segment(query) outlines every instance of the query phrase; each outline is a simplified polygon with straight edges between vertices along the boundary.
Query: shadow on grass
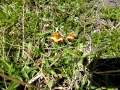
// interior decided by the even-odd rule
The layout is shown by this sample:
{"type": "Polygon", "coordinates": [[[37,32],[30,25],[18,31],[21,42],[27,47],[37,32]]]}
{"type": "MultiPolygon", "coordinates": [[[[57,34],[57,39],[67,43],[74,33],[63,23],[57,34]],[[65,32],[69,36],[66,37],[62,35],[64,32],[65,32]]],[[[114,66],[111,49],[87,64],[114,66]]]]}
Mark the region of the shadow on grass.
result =
{"type": "Polygon", "coordinates": [[[120,86],[120,81],[119,83],[120,79],[120,57],[115,57],[117,58],[113,58],[99,59],[95,59],[88,65],[88,69],[89,69],[91,73],[94,73],[90,75],[92,76],[92,84],[93,86],[101,88],[101,87],[112,88],[119,88],[120,86]]]}

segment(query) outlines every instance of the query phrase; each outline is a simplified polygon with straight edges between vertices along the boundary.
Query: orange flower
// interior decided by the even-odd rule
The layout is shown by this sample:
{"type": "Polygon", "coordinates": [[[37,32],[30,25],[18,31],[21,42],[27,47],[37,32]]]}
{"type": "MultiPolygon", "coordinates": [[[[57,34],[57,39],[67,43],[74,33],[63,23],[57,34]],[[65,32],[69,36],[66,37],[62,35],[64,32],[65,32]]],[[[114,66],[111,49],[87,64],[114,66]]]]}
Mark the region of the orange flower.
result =
{"type": "Polygon", "coordinates": [[[64,41],[63,37],[59,32],[57,37],[58,37],[57,41],[58,39],[58,42],[63,42],[64,41]]]}
{"type": "Polygon", "coordinates": [[[68,41],[72,42],[74,39],[74,32],[70,32],[66,38],[68,41]]]}
{"type": "Polygon", "coordinates": [[[50,38],[51,41],[53,42],[60,43],[58,42],[63,42],[63,38],[61,34],[58,32],[53,32],[51,37],[50,38]]]}

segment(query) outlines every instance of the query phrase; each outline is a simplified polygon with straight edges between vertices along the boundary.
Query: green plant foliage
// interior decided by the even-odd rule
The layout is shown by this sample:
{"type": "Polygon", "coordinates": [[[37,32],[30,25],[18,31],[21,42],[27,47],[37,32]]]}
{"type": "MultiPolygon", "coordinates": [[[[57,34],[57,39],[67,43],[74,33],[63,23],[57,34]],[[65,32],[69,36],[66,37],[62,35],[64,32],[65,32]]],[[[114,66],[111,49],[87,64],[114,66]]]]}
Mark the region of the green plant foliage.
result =
{"type": "MultiPolygon", "coordinates": [[[[8,78],[1,76],[2,78],[0,81],[0,88],[8,90],[16,90],[21,87],[24,83],[29,81],[38,76],[36,75],[42,75],[31,83],[41,89],[50,90],[63,87],[63,89],[66,88],[73,90],[94,89],[99,90],[99,87],[95,86],[90,82],[92,82],[90,78],[91,73],[87,67],[96,54],[97,51],[102,53],[101,58],[115,57],[119,57],[120,53],[120,30],[119,32],[120,24],[120,7],[118,6],[113,8],[109,7],[101,7],[99,11],[96,10],[94,6],[95,0],[7,0],[2,0],[0,3],[0,73],[7,75],[15,79],[10,80],[8,78]],[[64,41],[60,43],[51,42],[50,39],[52,33],[58,31],[63,35],[64,41]],[[66,38],[71,31],[75,31],[74,32],[75,39],[71,42],[67,41],[66,38]],[[83,63],[85,57],[89,58],[85,65],[83,63]],[[18,83],[13,80],[16,79],[23,82],[18,83]],[[100,23],[103,19],[107,24],[100,23]]],[[[105,79],[108,87],[114,85],[106,75],[105,79]]],[[[23,87],[29,90],[38,90],[35,88],[24,85],[23,87]]]]}
{"type": "Polygon", "coordinates": [[[18,88],[19,84],[15,82],[11,81],[8,87],[8,90],[14,90],[17,86],[18,88]]]}

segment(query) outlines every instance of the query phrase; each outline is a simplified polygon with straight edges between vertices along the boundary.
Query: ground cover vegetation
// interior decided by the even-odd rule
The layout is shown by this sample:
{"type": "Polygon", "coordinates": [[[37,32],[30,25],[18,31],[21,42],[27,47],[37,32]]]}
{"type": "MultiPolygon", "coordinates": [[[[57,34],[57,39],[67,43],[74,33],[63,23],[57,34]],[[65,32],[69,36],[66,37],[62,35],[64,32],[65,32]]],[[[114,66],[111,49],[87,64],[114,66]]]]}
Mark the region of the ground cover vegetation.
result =
{"type": "Polygon", "coordinates": [[[102,6],[98,8],[98,1],[92,0],[21,0],[1,0],[0,3],[0,88],[3,90],[40,90],[54,90],[52,89],[61,90],[88,90],[95,89],[99,90],[104,89],[113,90],[118,88],[120,84],[114,81],[119,79],[119,72],[120,66],[119,68],[120,44],[120,6],[111,7],[107,6],[107,7],[102,6]],[[51,33],[58,31],[63,35],[63,42],[58,42],[58,43],[50,41],[51,33]],[[74,32],[74,40],[71,42],[65,39],[71,31],[74,32]]]}

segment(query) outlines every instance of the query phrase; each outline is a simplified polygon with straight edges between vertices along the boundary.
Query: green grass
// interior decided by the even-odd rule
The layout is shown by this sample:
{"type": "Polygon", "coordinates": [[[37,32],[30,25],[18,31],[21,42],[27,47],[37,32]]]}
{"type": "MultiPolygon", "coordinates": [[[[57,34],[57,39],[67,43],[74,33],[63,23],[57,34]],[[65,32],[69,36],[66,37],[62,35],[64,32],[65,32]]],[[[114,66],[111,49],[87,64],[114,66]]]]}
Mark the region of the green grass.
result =
{"type": "MultiPolygon", "coordinates": [[[[22,88],[27,88],[30,90],[36,90],[39,88],[47,90],[56,88],[60,87],[79,90],[85,89],[98,88],[100,87],[94,87],[91,82],[89,68],[85,67],[91,63],[95,55],[99,52],[103,54],[99,58],[108,58],[119,57],[120,53],[120,35],[120,21],[119,23],[120,17],[120,7],[113,7],[115,8],[107,7],[101,7],[100,10],[96,10],[96,6],[94,6],[94,0],[91,1],[87,0],[62,0],[64,1],[59,0],[53,1],[55,0],[27,0],[23,1],[19,0],[6,1],[2,0],[0,3],[0,74],[1,78],[0,83],[0,88],[3,90],[7,89],[8,90],[16,90],[22,87],[21,85],[26,86],[22,88]],[[50,41],[49,38],[54,31],[59,30],[66,36],[71,30],[75,32],[75,37],[74,42],[55,43],[50,41]],[[33,86],[26,83],[34,77],[37,73],[40,74],[42,79],[36,80],[33,82],[33,86]],[[84,59],[85,57],[89,58],[87,64],[83,64],[84,59]],[[104,25],[102,21],[99,20],[103,20],[106,22],[104,25]],[[97,25],[98,22],[98,27],[97,25]]],[[[109,81],[109,77],[107,80],[109,81]]]]}

